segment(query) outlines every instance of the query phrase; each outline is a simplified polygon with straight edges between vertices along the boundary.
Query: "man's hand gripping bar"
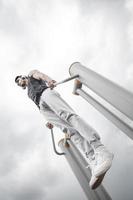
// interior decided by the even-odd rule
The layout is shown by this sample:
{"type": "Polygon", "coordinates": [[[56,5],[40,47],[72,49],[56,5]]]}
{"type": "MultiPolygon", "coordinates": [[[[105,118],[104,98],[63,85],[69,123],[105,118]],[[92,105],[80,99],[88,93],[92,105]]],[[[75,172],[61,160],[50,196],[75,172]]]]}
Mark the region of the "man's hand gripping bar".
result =
{"type": "Polygon", "coordinates": [[[74,75],[74,76],[67,78],[59,82],[55,82],[54,84],[54,82],[49,86],[51,89],[57,86],[58,85],[62,84],[69,81],[79,77],[79,75],[74,75]]]}

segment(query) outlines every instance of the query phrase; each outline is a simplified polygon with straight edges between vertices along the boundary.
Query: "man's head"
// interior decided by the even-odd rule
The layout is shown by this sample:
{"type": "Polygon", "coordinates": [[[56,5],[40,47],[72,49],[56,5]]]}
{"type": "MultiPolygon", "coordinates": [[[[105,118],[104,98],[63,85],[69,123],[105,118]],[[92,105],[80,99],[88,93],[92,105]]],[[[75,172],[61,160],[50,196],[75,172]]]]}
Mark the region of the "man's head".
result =
{"type": "Polygon", "coordinates": [[[28,77],[26,76],[18,75],[20,76],[16,76],[15,81],[16,82],[18,86],[22,87],[23,89],[27,89],[26,88],[28,84],[28,77]]]}

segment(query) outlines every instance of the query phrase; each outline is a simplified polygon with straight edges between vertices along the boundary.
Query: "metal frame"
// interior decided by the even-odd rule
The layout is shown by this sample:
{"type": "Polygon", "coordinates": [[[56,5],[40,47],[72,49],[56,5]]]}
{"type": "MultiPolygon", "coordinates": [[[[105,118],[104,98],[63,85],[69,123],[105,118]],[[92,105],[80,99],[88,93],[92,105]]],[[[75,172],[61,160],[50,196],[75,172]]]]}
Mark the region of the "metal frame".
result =
{"type": "Polygon", "coordinates": [[[51,131],[52,142],[54,151],[57,155],[62,156],[60,155],[65,155],[65,153],[63,151],[62,153],[58,152],[56,148],[54,136],[53,129],[54,128],[50,129],[51,131]]]}
{"type": "Polygon", "coordinates": [[[83,84],[93,91],[93,92],[99,96],[107,102],[112,106],[114,107],[127,118],[131,120],[133,120],[133,94],[125,89],[116,84],[102,76],[88,68],[85,67],[78,62],[75,62],[70,66],[69,71],[70,75],[73,76],[78,74],[79,76],[75,81],[74,90],[73,94],[78,94],[84,98],[86,100],[98,110],[108,119],[112,122],[128,136],[132,139],[133,139],[133,127],[122,119],[122,118],[103,105],[96,99],[87,93],[82,89],[82,84],[83,84]]]}

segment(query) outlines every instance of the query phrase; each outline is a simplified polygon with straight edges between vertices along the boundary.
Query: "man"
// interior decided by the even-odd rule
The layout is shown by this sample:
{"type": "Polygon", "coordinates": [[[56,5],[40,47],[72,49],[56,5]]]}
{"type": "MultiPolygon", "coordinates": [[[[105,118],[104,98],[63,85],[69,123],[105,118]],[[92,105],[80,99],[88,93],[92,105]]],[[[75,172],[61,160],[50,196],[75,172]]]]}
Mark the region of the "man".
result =
{"type": "Polygon", "coordinates": [[[96,131],[89,125],[79,116],[75,112],[61,97],[59,93],[53,89],[55,85],[53,85],[57,82],[46,75],[42,73],[37,70],[32,70],[28,76],[24,76],[20,75],[15,78],[15,82],[24,89],[28,88],[28,94],[29,98],[33,100],[38,107],[40,111],[48,122],[58,127],[65,133],[69,134],[72,140],[84,153],[87,159],[89,164],[87,167],[90,167],[92,175],[89,185],[90,185],[91,189],[96,189],[101,183],[106,173],[109,169],[111,167],[113,158],[113,154],[109,152],[101,142],[100,137],[96,131]]]}

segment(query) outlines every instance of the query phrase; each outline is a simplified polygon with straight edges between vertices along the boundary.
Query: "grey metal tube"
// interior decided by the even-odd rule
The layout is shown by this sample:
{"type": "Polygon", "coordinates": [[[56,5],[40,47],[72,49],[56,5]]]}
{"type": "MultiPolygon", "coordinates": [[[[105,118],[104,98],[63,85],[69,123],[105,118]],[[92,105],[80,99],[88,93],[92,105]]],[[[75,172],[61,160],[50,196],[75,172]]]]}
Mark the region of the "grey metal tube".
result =
{"type": "Polygon", "coordinates": [[[54,136],[53,132],[53,128],[52,127],[51,132],[52,141],[54,152],[58,155],[64,155],[66,153],[63,152],[61,153],[57,151],[55,144],[54,136]]]}
{"type": "Polygon", "coordinates": [[[83,90],[81,89],[77,89],[76,92],[86,100],[92,105],[99,111],[108,119],[111,121],[119,128],[124,132],[132,139],[133,139],[133,128],[129,125],[127,124],[121,119],[112,112],[107,108],[104,106],[99,102],[83,90]]]}
{"type": "Polygon", "coordinates": [[[67,78],[62,81],[58,82],[55,84],[54,85],[56,86],[60,84],[62,84],[74,79],[79,77],[79,75],[75,75],[72,77],[67,78]]]}
{"type": "Polygon", "coordinates": [[[82,83],[108,102],[132,120],[133,120],[133,94],[125,89],[116,84],[102,76],[88,68],[85,67],[78,62],[75,62],[70,66],[69,71],[70,75],[73,76],[79,74],[79,78],[76,78],[82,83]]]}
{"type": "Polygon", "coordinates": [[[87,169],[86,167],[88,164],[84,157],[83,156],[77,148],[73,143],[71,140],[68,140],[69,147],[68,149],[65,145],[64,147],[64,140],[61,140],[59,143],[59,145],[63,152],[65,152],[65,156],[71,168],[79,182],[81,186],[85,193],[88,200],[111,200],[111,198],[110,196],[102,185],[100,186],[95,190],[91,190],[89,186],[89,182],[91,177],[91,173],[88,167],[87,169]]]}

